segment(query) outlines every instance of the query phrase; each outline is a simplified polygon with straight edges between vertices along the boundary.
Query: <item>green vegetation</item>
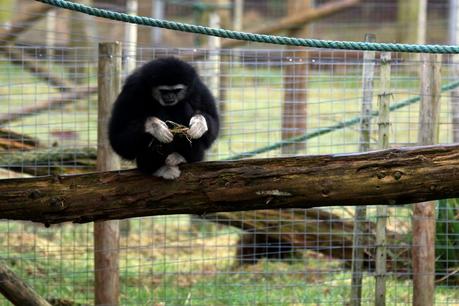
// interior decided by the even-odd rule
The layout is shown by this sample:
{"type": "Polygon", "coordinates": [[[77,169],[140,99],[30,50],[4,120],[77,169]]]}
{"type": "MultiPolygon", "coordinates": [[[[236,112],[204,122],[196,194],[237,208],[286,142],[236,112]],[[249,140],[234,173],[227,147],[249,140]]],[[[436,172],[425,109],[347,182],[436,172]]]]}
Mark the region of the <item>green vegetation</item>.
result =
{"type": "MultiPolygon", "coordinates": [[[[224,227],[186,216],[170,216],[129,220],[131,230],[121,241],[122,305],[289,305],[322,304],[339,305],[349,300],[350,274],[344,263],[309,251],[302,251],[302,257],[279,262],[262,261],[252,266],[236,266],[235,254],[240,231],[233,228],[224,227]]],[[[26,222],[0,222],[1,256],[10,267],[44,296],[91,304],[93,295],[93,268],[92,226],[66,224],[48,229],[26,222]]],[[[209,159],[220,159],[277,142],[281,136],[281,115],[283,95],[282,70],[277,68],[260,68],[252,69],[232,67],[228,84],[224,129],[221,137],[209,155],[209,159]]],[[[311,71],[308,88],[308,128],[325,127],[359,115],[361,92],[360,70],[347,66],[334,64],[330,71],[325,68],[311,71]]],[[[97,109],[96,100],[93,96],[65,107],[13,122],[6,127],[38,139],[46,146],[77,147],[96,146],[97,109]],[[71,131],[71,138],[61,135],[64,131],[71,131]]],[[[58,91],[23,70],[4,61],[0,61],[0,93],[2,114],[59,95],[58,91]]],[[[438,240],[439,269],[457,269],[457,257],[450,252],[457,250],[457,217],[444,208],[456,205],[445,201],[439,203],[439,221],[437,230],[447,240],[438,240]],[[447,259],[448,265],[439,265],[447,259]]],[[[307,154],[352,152],[357,150],[359,142],[358,125],[312,139],[302,153],[307,154]]],[[[391,143],[412,145],[417,140],[418,105],[412,105],[391,114],[391,143]]],[[[401,271],[388,279],[388,304],[411,304],[411,282],[408,278],[410,271],[401,271]]],[[[417,75],[395,70],[393,75],[394,101],[398,101],[418,94],[417,75]]],[[[408,234],[410,226],[410,210],[391,208],[390,228],[408,234]]],[[[456,285],[441,283],[436,291],[437,303],[458,303],[459,295],[456,285]]],[[[444,94],[441,113],[441,142],[450,142],[452,136],[449,113],[448,96],[444,94]]],[[[374,297],[374,279],[372,273],[366,273],[364,280],[363,296],[366,304],[372,304],[374,297]]],[[[372,148],[376,148],[377,123],[374,119],[372,126],[372,148]]],[[[339,215],[348,218],[352,215],[352,210],[340,210],[339,215]]],[[[278,156],[281,151],[275,150],[258,157],[278,156]]],[[[95,73],[87,78],[87,85],[95,85],[95,73]]],[[[64,75],[66,71],[57,65],[51,68],[64,75]]],[[[370,220],[375,212],[369,209],[370,220]]],[[[376,110],[376,94],[373,103],[376,110]]],[[[375,79],[375,89],[379,82],[375,79]]]]}
{"type": "MultiPolygon", "coordinates": [[[[302,256],[282,261],[270,261],[262,260],[255,265],[236,266],[234,254],[237,246],[238,230],[213,224],[202,226],[204,221],[198,221],[187,216],[166,216],[131,220],[131,230],[129,235],[121,238],[120,264],[122,292],[122,305],[273,305],[340,304],[349,300],[350,272],[344,268],[344,263],[310,251],[303,251],[302,256]]],[[[93,295],[93,274],[92,224],[76,225],[66,224],[48,229],[27,223],[11,222],[1,222],[0,227],[0,244],[3,251],[0,255],[12,269],[47,298],[58,298],[81,303],[91,303],[93,295]]],[[[402,270],[398,277],[390,277],[388,284],[388,304],[411,304],[411,282],[402,270]]],[[[459,294],[455,287],[439,286],[436,291],[437,303],[457,302],[459,294]]],[[[374,277],[370,272],[365,274],[363,293],[365,304],[374,303],[374,277]]]]}

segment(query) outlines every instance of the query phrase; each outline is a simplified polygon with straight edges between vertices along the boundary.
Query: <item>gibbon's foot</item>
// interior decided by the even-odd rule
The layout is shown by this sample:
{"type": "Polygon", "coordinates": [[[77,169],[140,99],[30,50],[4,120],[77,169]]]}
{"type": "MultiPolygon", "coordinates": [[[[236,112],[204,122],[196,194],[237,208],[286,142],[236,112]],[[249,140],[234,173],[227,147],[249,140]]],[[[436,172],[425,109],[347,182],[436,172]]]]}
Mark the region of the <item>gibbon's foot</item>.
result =
{"type": "Polygon", "coordinates": [[[165,161],[165,164],[168,166],[178,166],[179,164],[186,163],[186,161],[184,157],[178,153],[176,152],[175,152],[168,155],[165,161]]]}
{"type": "Polygon", "coordinates": [[[170,131],[166,123],[156,117],[151,117],[146,120],[145,125],[145,132],[149,133],[158,140],[163,143],[168,143],[172,142],[173,138],[173,134],[170,131]]]}
{"type": "Polygon", "coordinates": [[[191,118],[189,125],[191,126],[187,132],[190,138],[195,139],[202,137],[202,136],[208,129],[206,120],[204,116],[200,115],[196,115],[191,118]]]}
{"type": "Polygon", "coordinates": [[[181,173],[181,172],[177,166],[174,166],[164,165],[156,171],[153,175],[159,177],[163,178],[167,180],[173,180],[179,177],[181,173]]]}

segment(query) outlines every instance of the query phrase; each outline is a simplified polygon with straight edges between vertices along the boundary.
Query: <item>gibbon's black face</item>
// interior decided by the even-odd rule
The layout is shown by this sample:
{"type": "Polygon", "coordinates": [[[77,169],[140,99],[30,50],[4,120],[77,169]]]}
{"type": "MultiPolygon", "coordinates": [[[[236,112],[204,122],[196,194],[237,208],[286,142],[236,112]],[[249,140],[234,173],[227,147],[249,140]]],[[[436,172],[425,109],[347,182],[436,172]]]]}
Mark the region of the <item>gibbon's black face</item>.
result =
{"type": "Polygon", "coordinates": [[[152,97],[161,105],[166,107],[176,105],[190,95],[193,89],[194,84],[199,77],[193,67],[187,63],[176,58],[170,57],[168,58],[162,58],[152,61],[144,67],[143,74],[149,76],[152,97]]]}
{"type": "Polygon", "coordinates": [[[187,86],[183,84],[177,84],[175,85],[161,85],[153,88],[153,92],[152,93],[155,100],[159,102],[162,106],[171,106],[175,105],[186,97],[187,86]]]}

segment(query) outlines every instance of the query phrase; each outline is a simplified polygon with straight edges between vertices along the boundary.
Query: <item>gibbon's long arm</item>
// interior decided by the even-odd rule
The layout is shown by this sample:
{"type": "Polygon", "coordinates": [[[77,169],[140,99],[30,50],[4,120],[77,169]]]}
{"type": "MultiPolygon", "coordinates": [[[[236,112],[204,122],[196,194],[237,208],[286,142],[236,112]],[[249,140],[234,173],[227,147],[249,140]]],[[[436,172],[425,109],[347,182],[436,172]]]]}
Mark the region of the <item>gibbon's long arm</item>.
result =
{"type": "Polygon", "coordinates": [[[219,115],[215,104],[214,99],[211,94],[207,87],[204,87],[200,93],[200,101],[199,101],[193,105],[195,111],[194,115],[199,114],[205,118],[208,130],[200,139],[206,148],[208,149],[218,136],[219,130],[219,115]]]}
{"type": "Polygon", "coordinates": [[[135,83],[138,78],[138,74],[132,74],[127,80],[114,104],[109,125],[109,136],[110,142],[114,150],[124,159],[135,160],[137,153],[146,148],[151,141],[152,136],[145,132],[145,122],[147,118],[145,114],[145,110],[141,103],[142,96],[138,94],[141,90],[135,83]]]}

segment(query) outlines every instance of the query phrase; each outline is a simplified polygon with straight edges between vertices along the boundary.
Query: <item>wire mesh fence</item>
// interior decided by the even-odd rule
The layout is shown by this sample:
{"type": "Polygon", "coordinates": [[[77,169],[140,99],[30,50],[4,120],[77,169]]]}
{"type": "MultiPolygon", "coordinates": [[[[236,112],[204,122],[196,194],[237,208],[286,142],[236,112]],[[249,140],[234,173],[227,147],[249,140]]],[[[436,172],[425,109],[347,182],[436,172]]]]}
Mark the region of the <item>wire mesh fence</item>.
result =
{"type": "MultiPolygon", "coordinates": [[[[354,216],[354,207],[335,207],[308,210],[298,209],[219,213],[200,216],[181,215],[139,218],[122,221],[120,247],[121,305],[333,305],[350,303],[354,216]]],[[[173,56],[182,57],[194,65],[217,98],[223,124],[220,137],[206,156],[209,161],[255,156],[264,158],[305,154],[327,154],[357,152],[361,144],[359,123],[361,117],[363,52],[307,49],[303,50],[232,50],[137,48],[135,57],[137,67],[156,57],[173,56]],[[287,103],[294,108],[294,113],[286,109],[287,103]]],[[[0,174],[2,179],[94,171],[97,139],[97,99],[94,89],[97,85],[97,50],[93,48],[61,48],[9,47],[0,59],[0,174]]],[[[56,305],[67,303],[93,304],[94,286],[94,251],[91,225],[62,224],[46,228],[35,223],[0,221],[0,258],[40,293],[56,305]]],[[[391,106],[398,106],[390,115],[390,147],[416,145],[419,130],[420,58],[416,55],[391,54],[391,106]]],[[[411,304],[412,286],[411,249],[411,205],[389,207],[387,231],[387,304],[411,304]]],[[[437,202],[436,288],[435,300],[438,305],[454,305],[458,304],[459,232],[457,228],[458,204],[453,200],[437,202]]],[[[374,302],[376,208],[369,205],[363,231],[363,285],[362,302],[367,305],[374,302]]],[[[441,143],[452,143],[457,132],[453,119],[454,90],[444,90],[441,95],[439,138],[441,143]]],[[[442,84],[454,84],[457,78],[458,61],[445,55],[442,59],[442,84]]],[[[372,108],[376,111],[380,85],[380,54],[376,54],[372,108]]],[[[370,126],[370,149],[378,149],[378,120],[373,116],[370,126]]],[[[133,60],[134,54],[123,53],[123,61],[133,60]]],[[[133,167],[127,161],[122,167],[133,167]]]]}

